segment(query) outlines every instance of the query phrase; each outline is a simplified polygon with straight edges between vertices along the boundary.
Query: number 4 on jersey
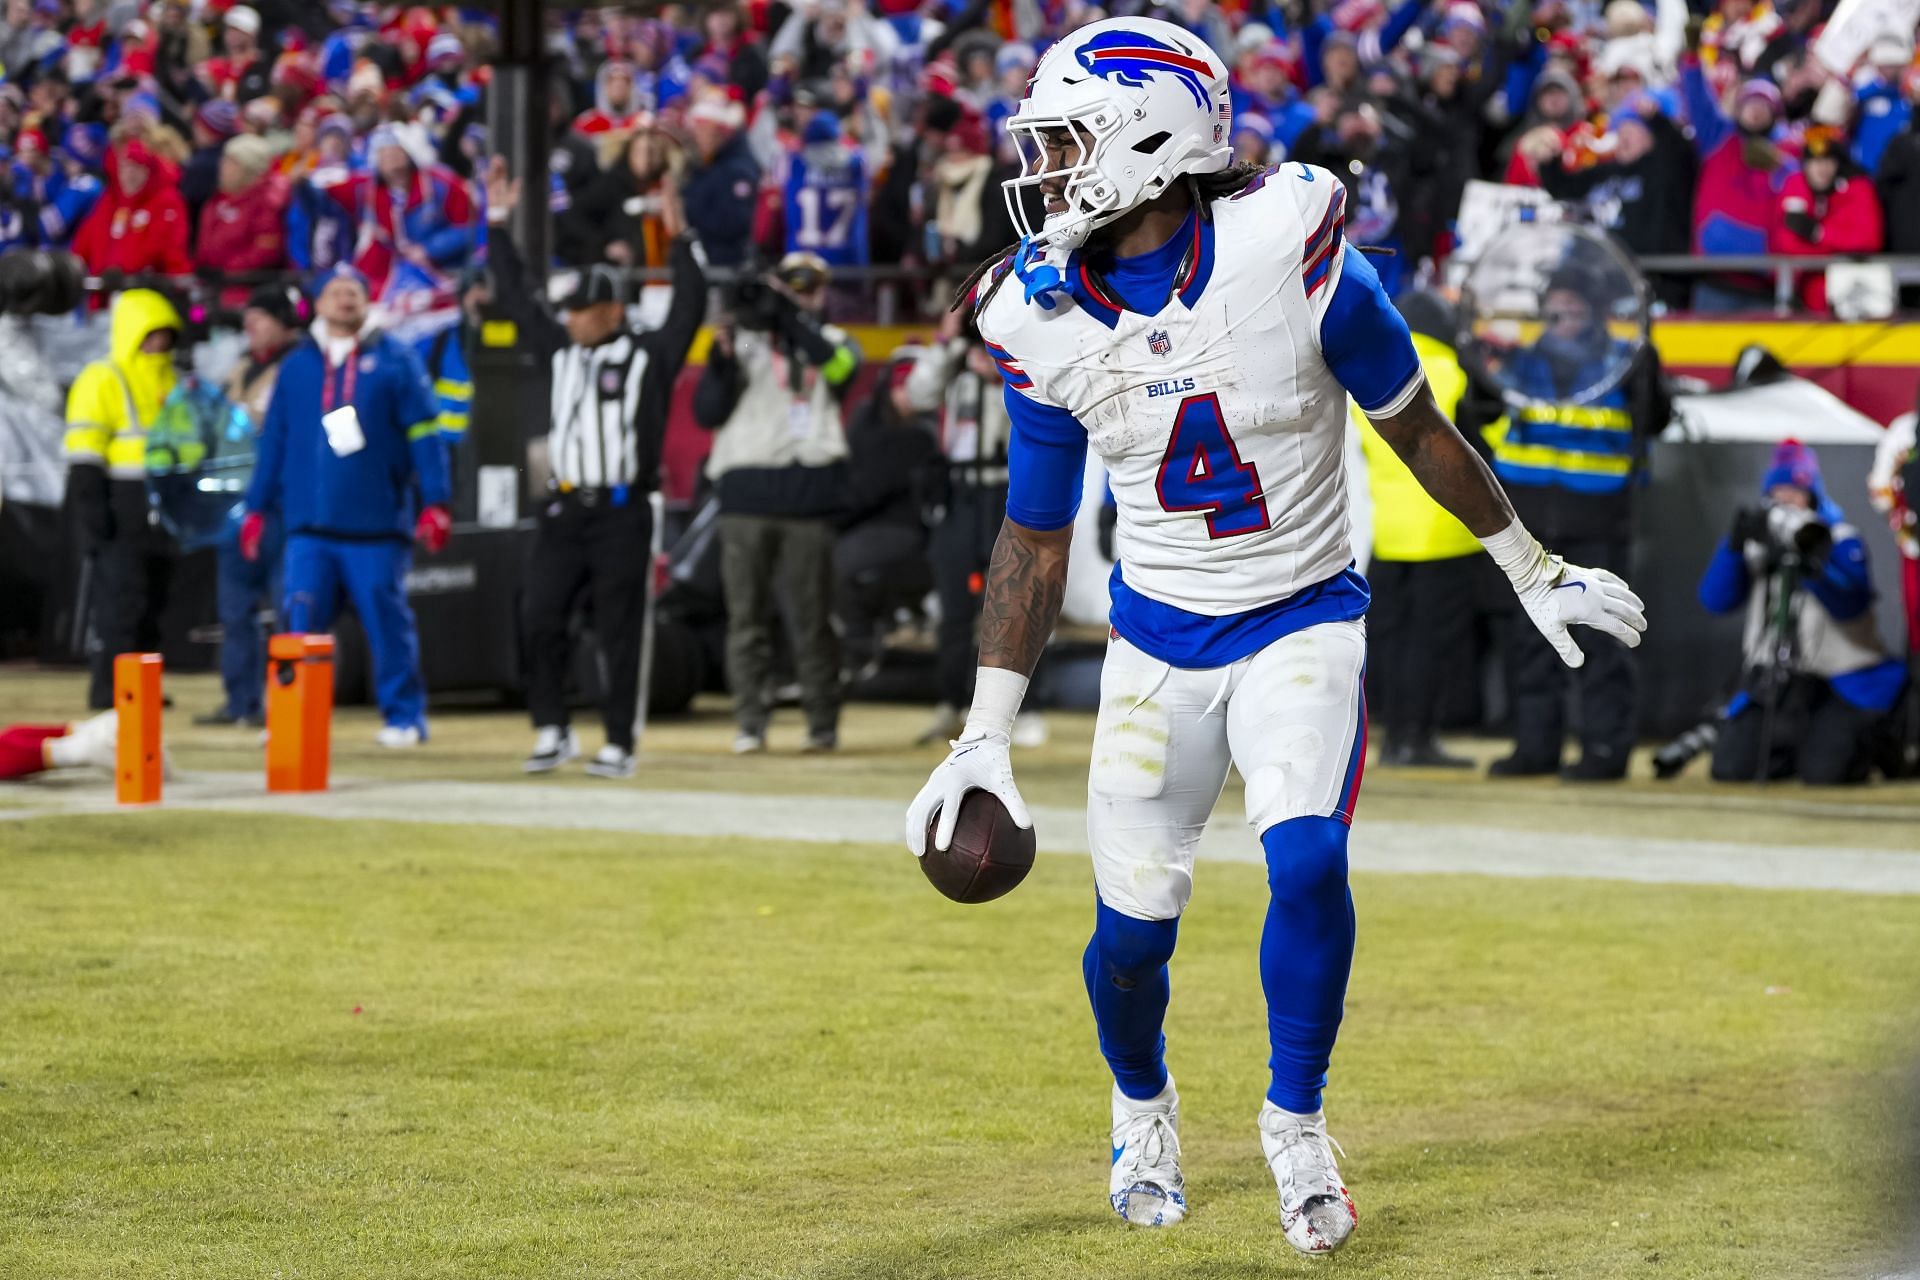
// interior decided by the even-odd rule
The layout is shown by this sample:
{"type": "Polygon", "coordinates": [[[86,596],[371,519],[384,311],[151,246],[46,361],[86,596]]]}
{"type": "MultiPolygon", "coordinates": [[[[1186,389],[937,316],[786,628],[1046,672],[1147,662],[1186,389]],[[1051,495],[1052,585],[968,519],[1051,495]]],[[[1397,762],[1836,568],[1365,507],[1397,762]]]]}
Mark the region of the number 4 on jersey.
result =
{"type": "Polygon", "coordinates": [[[1269,529],[1269,518],[1258,473],[1253,465],[1242,461],[1227,429],[1216,393],[1188,397],[1180,404],[1171,439],[1158,471],[1156,486],[1161,505],[1169,512],[1205,512],[1210,538],[1221,539],[1269,529]]]}

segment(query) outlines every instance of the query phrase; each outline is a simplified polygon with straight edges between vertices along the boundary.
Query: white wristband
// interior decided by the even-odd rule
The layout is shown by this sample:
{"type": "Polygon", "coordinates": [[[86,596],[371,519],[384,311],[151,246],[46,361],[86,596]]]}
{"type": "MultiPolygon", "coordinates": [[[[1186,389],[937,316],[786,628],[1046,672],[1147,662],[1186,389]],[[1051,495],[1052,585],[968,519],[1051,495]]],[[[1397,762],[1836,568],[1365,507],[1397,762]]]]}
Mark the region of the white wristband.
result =
{"type": "Polygon", "coordinates": [[[1496,563],[1516,586],[1522,585],[1536,574],[1546,572],[1550,554],[1517,518],[1508,526],[1498,533],[1479,539],[1496,563]]]}
{"type": "Polygon", "coordinates": [[[974,698],[962,736],[966,739],[982,736],[1010,737],[1014,719],[1018,712],[1029,684],[1029,678],[1009,669],[982,666],[977,669],[974,698]]]}

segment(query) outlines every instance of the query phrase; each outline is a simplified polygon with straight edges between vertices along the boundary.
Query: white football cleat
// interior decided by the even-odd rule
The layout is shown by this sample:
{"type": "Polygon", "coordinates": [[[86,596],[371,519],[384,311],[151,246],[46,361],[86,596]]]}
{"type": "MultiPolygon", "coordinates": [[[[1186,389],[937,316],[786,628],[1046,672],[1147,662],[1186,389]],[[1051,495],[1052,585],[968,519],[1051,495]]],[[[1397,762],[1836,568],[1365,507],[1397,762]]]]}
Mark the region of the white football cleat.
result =
{"type": "Polygon", "coordinates": [[[1337,1145],[1327,1136],[1324,1110],[1306,1116],[1282,1110],[1269,1100],[1264,1103],[1258,1119],[1263,1154],[1276,1181],[1285,1238],[1297,1251],[1309,1255],[1328,1254],[1341,1247],[1357,1225],[1357,1215],[1351,1195],[1343,1183],[1332,1153],[1337,1145]]]}
{"type": "Polygon", "coordinates": [[[413,725],[385,725],[376,733],[375,740],[378,746],[389,749],[406,749],[417,747],[426,739],[420,727],[413,725]]]}
{"type": "Polygon", "coordinates": [[[1144,1101],[1128,1098],[1115,1086],[1112,1096],[1110,1203],[1118,1215],[1131,1224],[1147,1227],[1174,1226],[1187,1215],[1183,1177],[1179,1168],[1178,1097],[1171,1077],[1158,1098],[1144,1101]]]}

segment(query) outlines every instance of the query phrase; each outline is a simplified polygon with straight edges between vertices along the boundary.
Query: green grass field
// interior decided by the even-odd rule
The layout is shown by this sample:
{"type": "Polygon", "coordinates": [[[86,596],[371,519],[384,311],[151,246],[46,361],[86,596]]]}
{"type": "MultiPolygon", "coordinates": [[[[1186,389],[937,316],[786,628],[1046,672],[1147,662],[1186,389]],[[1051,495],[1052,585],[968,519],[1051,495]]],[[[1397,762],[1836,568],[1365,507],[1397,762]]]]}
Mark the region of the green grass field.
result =
{"type": "Polygon", "coordinates": [[[810,1277],[1182,1277],[1217,1280],[1330,1272],[1365,1277],[1749,1277],[1871,1274],[1899,1200],[1896,1091],[1920,976],[1920,900],[1468,877],[1359,877],[1361,944],[1328,1110],[1362,1214],[1354,1244],[1329,1263],[1295,1259],[1283,1243],[1252,1127],[1266,1056],[1254,954],[1265,888],[1257,867],[1205,864],[1175,966],[1170,1060],[1181,1084],[1191,1220],[1167,1234],[1126,1230],[1104,1206],[1106,1087],[1077,970],[1092,903],[1084,861],[1048,856],[1016,895],[986,908],[941,901],[900,850],[165,813],[0,823],[0,1277],[810,1277]]]}

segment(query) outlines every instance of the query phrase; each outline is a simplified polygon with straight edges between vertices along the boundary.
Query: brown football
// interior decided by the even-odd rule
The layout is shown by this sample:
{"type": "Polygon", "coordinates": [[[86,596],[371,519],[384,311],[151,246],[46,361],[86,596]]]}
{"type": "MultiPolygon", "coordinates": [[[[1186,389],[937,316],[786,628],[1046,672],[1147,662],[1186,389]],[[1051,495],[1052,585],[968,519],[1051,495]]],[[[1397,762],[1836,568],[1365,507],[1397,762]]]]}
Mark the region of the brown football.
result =
{"type": "Polygon", "coordinates": [[[1017,826],[1000,800],[984,790],[970,790],[963,796],[951,846],[942,852],[933,845],[940,815],[936,812],[926,831],[926,854],[919,860],[926,877],[944,896],[961,903],[985,903],[1007,894],[1022,881],[1033,866],[1036,853],[1035,831],[1017,826]]]}

